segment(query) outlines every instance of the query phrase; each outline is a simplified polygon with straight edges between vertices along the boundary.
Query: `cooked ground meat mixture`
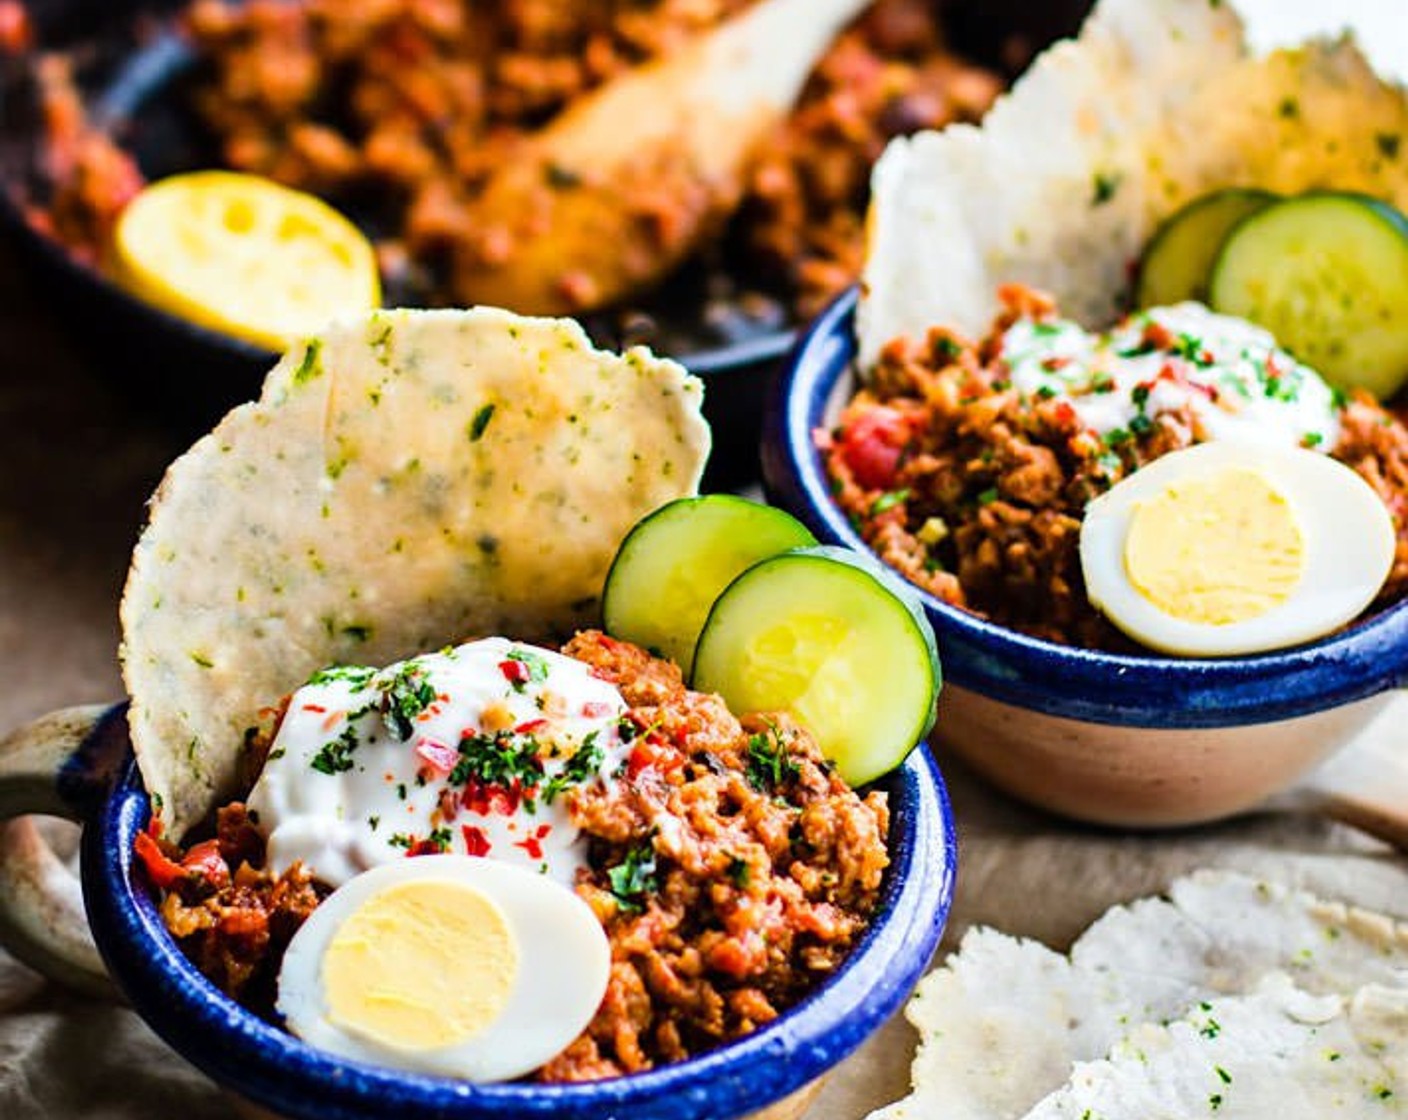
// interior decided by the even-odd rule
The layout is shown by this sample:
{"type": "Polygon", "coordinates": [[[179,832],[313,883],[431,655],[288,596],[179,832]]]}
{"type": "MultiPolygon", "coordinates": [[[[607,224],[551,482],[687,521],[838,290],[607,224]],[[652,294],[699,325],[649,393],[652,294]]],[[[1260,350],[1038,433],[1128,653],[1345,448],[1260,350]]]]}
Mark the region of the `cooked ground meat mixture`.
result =
{"type": "MultiPolygon", "coordinates": [[[[748,1033],[790,1007],[842,962],[874,911],[887,861],[888,810],[884,793],[856,794],[823,759],[808,732],[780,716],[733,717],[718,697],[686,690],[678,668],[597,631],[580,633],[562,649],[621,690],[635,734],[625,767],[614,779],[576,786],[563,795],[573,820],[589,839],[588,865],[575,888],[602,921],[612,949],[611,977],[602,1005],[586,1031],[536,1075],[545,1082],[586,1080],[633,1072],[682,1059],[748,1033]]],[[[281,958],[293,934],[326,894],[313,869],[296,864],[279,878],[263,870],[264,840],[241,804],[220,811],[216,837],[182,850],[144,834],[137,849],[156,886],[164,890],[162,917],[185,952],[216,985],[258,1012],[271,1015],[281,958]]]]}
{"type": "MultiPolygon", "coordinates": [[[[251,0],[192,0],[183,23],[204,65],[190,95],[225,164],[323,195],[373,226],[389,294],[411,302],[459,303],[456,273],[504,251],[474,211],[475,198],[492,172],[511,162],[532,134],[581,96],[627,69],[674,51],[697,34],[747,6],[749,0],[597,0],[569,5],[553,0],[508,0],[490,5],[454,0],[251,0]]],[[[1003,87],[998,75],[960,59],[945,45],[939,6],[926,0],[878,0],[820,63],[796,110],[750,174],[736,219],[709,250],[735,276],[789,307],[780,317],[802,322],[854,279],[859,269],[870,166],[892,135],[979,119],[1003,87]]],[[[32,217],[89,262],[101,262],[111,224],[144,180],[132,159],[106,134],[87,124],[66,57],[40,61],[39,85],[48,123],[53,197],[32,217]]],[[[644,178],[619,184],[623,205],[668,234],[671,208],[687,204],[644,178]]],[[[765,320],[770,313],[754,306],[748,315],[765,320]]],[[[721,287],[750,302],[734,283],[721,287]]]]}
{"type": "MultiPolygon", "coordinates": [[[[1004,309],[987,335],[976,343],[936,327],[923,341],[899,339],[885,347],[870,378],[844,410],[834,430],[817,434],[838,503],[878,555],[915,584],[951,604],[1039,638],[1091,648],[1130,652],[1138,649],[1091,606],[1084,589],[1078,550],[1081,519],[1087,503],[1137,468],[1161,455],[1210,437],[1193,408],[1139,411],[1139,421],[1100,434],[1092,430],[1064,395],[1024,392],[1013,384],[1013,368],[1003,350],[1008,329],[1023,319],[1053,331],[1060,318],[1050,298],[1014,284],[999,292],[1004,309]]],[[[1408,588],[1408,430],[1399,418],[1361,390],[1333,401],[1339,432],[1331,453],[1366,479],[1387,504],[1398,538],[1396,561],[1375,606],[1398,600],[1408,588]]],[[[1179,345],[1150,324],[1139,346],[1153,351],[1179,345]]],[[[1322,436],[1308,432],[1304,445],[1317,446],[1322,436]]],[[[1064,359],[1052,357],[1047,368],[1056,372],[1064,359]]],[[[1099,384],[1079,390],[1099,394],[1099,384]]]]}

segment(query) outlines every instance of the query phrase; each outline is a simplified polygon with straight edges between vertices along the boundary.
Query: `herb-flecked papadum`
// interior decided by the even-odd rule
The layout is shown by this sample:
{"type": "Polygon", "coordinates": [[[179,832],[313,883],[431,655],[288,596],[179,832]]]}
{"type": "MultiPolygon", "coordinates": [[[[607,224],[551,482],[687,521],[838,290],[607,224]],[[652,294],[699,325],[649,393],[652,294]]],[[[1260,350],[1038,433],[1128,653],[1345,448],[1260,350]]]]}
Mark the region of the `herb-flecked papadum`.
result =
{"type": "Polygon", "coordinates": [[[958,125],[892,142],[875,169],[864,290],[858,323],[861,365],[869,369],[886,343],[903,336],[921,340],[931,325],[944,325],[976,339],[999,312],[998,285],[1015,281],[1047,292],[1070,317],[1089,328],[1107,327],[1127,303],[1135,264],[1158,225],[1191,200],[1225,187],[1256,188],[1286,196],[1321,187],[1360,191],[1408,210],[1408,93],[1376,75],[1351,39],[1320,40],[1262,55],[1248,47],[1276,33],[1287,14],[1268,0],[1236,6],[1228,0],[1100,0],[1078,37],[1047,50],[979,126],[958,125]]]}
{"type": "Polygon", "coordinates": [[[122,607],[124,674],[130,697],[132,738],[144,777],[171,834],[178,836],[236,790],[243,743],[269,707],[328,663],[382,664],[475,635],[504,633],[528,640],[561,634],[594,620],[605,572],[621,539],[637,519],[666,501],[695,491],[710,447],[699,382],[678,365],[636,348],[620,356],[595,350],[578,324],[482,308],[465,311],[390,311],[334,327],[289,352],[269,375],[259,400],[236,409],[171,467],[152,501],[149,523],[137,545],[122,607]]]}

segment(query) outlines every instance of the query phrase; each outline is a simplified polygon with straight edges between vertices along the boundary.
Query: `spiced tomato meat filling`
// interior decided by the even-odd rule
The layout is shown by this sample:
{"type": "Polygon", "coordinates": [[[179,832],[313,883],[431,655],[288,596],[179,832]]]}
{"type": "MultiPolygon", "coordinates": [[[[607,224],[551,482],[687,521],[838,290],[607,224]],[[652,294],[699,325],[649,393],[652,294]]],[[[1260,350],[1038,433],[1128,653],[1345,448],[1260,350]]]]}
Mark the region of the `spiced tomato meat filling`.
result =
{"type": "Polygon", "coordinates": [[[1137,313],[1106,333],[1090,332],[1060,315],[1053,300],[1017,284],[1000,288],[1003,311],[977,343],[936,327],[922,341],[898,339],[885,346],[863,389],[848,404],[834,429],[817,435],[837,500],[878,555],[912,582],[947,602],[1038,637],[1093,648],[1127,651],[1136,648],[1090,601],[1081,567],[1080,536],[1088,506],[1149,463],[1197,444],[1220,441],[1268,456],[1298,449],[1330,456],[1354,470],[1388,509],[1397,543],[1391,567],[1374,601],[1383,606],[1402,597],[1408,575],[1408,428],[1364,390],[1342,393],[1283,350],[1265,330],[1190,302],[1137,313]]]}
{"type": "Polygon", "coordinates": [[[612,955],[605,996],[584,1032],[534,1074],[544,1081],[584,1080],[631,1072],[687,1057],[757,1028],[799,999],[843,960],[873,911],[885,867],[888,813],[883,793],[856,794],[823,758],[809,733],[784,717],[734,717],[718,697],[689,691],[674,665],[596,631],[584,631],[557,653],[499,639],[486,639],[377,670],[349,667],[323,671],[288,700],[275,735],[252,743],[253,754],[268,752],[248,800],[219,810],[216,836],[182,851],[152,836],[137,849],[162,898],[163,919],[191,959],[223,990],[266,1016],[274,1012],[276,982],[287,945],[333,887],[408,857],[447,853],[502,859],[573,886],[605,929],[612,955]]]}

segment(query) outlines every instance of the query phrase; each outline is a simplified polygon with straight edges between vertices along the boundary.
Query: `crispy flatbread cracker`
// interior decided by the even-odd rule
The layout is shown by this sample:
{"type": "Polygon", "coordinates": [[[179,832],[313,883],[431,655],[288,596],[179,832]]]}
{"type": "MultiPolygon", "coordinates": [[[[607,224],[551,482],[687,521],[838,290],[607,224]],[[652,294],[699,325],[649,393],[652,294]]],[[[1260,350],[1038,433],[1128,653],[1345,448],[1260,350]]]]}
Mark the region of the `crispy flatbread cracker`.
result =
{"type": "Polygon", "coordinates": [[[695,492],[710,445],[699,382],[678,365],[637,348],[621,356],[597,351],[574,321],[522,318],[493,308],[466,311],[391,311],[333,327],[285,356],[265,382],[261,399],[235,410],[169,469],[151,504],[150,520],[135,550],[122,607],[124,676],[131,699],[131,735],[146,782],[176,837],[235,792],[242,742],[267,709],[324,664],[383,664],[474,635],[505,633],[522,639],[547,638],[595,621],[603,578],[619,541],[637,519],[667,500],[695,492]]]}
{"type": "Polygon", "coordinates": [[[1284,974],[1309,996],[1349,996],[1369,984],[1408,992],[1408,926],[1299,891],[1229,872],[1204,871],[1174,882],[1166,899],[1146,899],[1109,911],[1073,944],[1068,958],[1034,942],[983,929],[969,930],[956,954],[923,981],[905,1013],[921,1034],[913,1069],[914,1094],[872,1115],[874,1120],[916,1120],[936,1113],[940,1101],[945,1120],[1009,1120],[1023,1115],[1067,1079],[1076,1063],[1099,1060],[1140,1023],[1161,1023],[1189,1015],[1202,1002],[1221,996],[1251,993],[1266,975],[1284,974]]]}
{"type": "Polygon", "coordinates": [[[1250,994],[1204,1001],[1176,1022],[1139,1024],[1115,1044],[1108,1057],[1077,1065],[1068,1082],[1026,1114],[1029,1120],[1138,1120],[1207,1117],[1219,1120],[1310,1120],[1393,1117],[1408,1113],[1408,989],[1367,985],[1351,994],[1315,996],[1298,989],[1284,973],[1271,973],[1250,994]]]}
{"type": "Polygon", "coordinates": [[[1118,319],[1129,298],[1132,267],[1158,225],[1185,203],[1209,191],[1233,185],[1289,193],[1320,187],[1365,191],[1408,209],[1408,97],[1402,87],[1378,78],[1349,39],[1317,42],[1260,56],[1249,53],[1233,5],[1202,0],[1102,0],[1076,39],[1051,47],[978,126],[956,126],[892,142],[875,168],[868,251],[857,328],[863,370],[894,337],[921,337],[930,326],[943,325],[979,337],[998,311],[996,289],[1017,280],[1051,293],[1067,314],[1092,328],[1118,319]]]}

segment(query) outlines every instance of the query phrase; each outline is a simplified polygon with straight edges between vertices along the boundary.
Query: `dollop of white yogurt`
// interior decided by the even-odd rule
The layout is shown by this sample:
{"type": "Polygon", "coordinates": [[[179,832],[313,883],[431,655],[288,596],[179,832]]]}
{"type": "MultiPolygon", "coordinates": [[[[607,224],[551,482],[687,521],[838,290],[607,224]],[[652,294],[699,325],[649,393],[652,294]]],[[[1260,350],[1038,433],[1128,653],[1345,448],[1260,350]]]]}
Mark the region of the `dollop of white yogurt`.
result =
{"type": "Polygon", "coordinates": [[[247,802],[267,840],[268,866],[277,874],[301,860],[320,880],[337,887],[362,871],[413,855],[452,853],[493,858],[528,866],[570,886],[586,862],[586,847],[561,798],[570,787],[610,777],[629,753],[620,729],[627,706],[615,686],[593,675],[588,665],[555,652],[495,637],[416,657],[381,669],[347,666],[320,671],[291,697],[264,768],[247,802]]]}

